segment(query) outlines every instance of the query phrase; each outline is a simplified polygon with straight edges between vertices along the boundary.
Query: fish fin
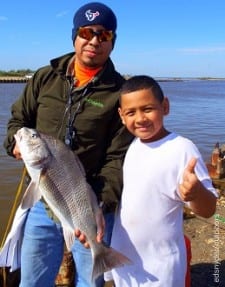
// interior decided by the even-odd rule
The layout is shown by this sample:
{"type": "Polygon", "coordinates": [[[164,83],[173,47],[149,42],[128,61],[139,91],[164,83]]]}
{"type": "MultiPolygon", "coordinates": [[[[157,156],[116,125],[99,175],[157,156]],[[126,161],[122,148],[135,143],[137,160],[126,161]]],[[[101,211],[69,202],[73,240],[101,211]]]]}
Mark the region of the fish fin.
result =
{"type": "Polygon", "coordinates": [[[38,172],[37,174],[36,172],[35,180],[32,179],[27,188],[23,196],[21,204],[22,209],[27,209],[32,207],[36,202],[40,200],[41,196],[41,193],[39,188],[39,184],[41,173],[42,172],[38,172]]]}
{"type": "Polygon", "coordinates": [[[0,251],[0,267],[11,266],[10,271],[14,271],[20,267],[21,251],[21,247],[23,236],[23,231],[24,225],[28,212],[28,210],[22,209],[20,205],[17,209],[12,225],[11,229],[6,238],[5,242],[0,251]]]}
{"type": "Polygon", "coordinates": [[[121,253],[110,247],[105,246],[107,245],[101,244],[103,246],[100,248],[100,252],[94,252],[93,250],[93,263],[92,280],[96,279],[97,277],[105,272],[109,271],[112,269],[126,265],[128,265],[132,264],[132,261],[127,257],[121,253]]]}
{"type": "Polygon", "coordinates": [[[66,245],[66,246],[69,252],[71,250],[73,243],[74,245],[75,235],[75,231],[70,228],[72,227],[64,226],[63,227],[63,232],[66,245]]]}

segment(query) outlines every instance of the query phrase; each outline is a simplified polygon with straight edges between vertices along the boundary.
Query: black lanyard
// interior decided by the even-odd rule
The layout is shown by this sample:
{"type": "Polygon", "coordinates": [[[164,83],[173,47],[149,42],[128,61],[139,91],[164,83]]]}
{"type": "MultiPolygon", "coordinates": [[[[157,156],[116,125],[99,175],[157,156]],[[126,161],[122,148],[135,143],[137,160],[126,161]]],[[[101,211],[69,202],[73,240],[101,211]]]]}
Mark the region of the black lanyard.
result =
{"type": "Polygon", "coordinates": [[[73,99],[73,93],[74,81],[71,81],[70,86],[67,104],[66,110],[66,114],[68,111],[68,117],[66,129],[65,142],[66,145],[70,146],[71,149],[75,149],[77,141],[76,142],[77,135],[76,130],[74,126],[74,123],[78,114],[82,111],[82,107],[84,103],[84,98],[87,94],[89,92],[91,85],[92,87],[93,82],[89,82],[83,92],[78,103],[76,110],[73,112],[72,113],[73,99]]]}

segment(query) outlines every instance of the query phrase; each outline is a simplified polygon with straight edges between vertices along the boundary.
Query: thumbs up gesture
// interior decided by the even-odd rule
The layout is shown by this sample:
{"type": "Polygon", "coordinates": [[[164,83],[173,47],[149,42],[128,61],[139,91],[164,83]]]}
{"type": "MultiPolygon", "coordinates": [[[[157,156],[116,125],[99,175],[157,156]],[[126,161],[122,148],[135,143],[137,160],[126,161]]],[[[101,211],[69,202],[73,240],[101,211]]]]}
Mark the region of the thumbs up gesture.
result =
{"type": "Polygon", "coordinates": [[[187,201],[191,201],[196,199],[198,192],[200,183],[196,175],[194,170],[197,163],[197,159],[196,158],[192,158],[189,162],[187,166],[184,171],[183,176],[183,180],[181,184],[179,185],[179,189],[182,200],[187,201]]]}

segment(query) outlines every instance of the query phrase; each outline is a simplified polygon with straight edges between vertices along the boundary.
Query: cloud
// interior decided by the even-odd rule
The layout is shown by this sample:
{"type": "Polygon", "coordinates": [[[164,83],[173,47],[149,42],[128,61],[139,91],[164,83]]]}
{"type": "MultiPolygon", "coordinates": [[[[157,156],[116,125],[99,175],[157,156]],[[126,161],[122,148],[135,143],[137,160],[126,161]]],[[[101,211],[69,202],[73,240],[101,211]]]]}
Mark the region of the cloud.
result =
{"type": "Polygon", "coordinates": [[[7,21],[9,19],[5,16],[0,16],[0,21],[7,21]]]}
{"type": "Polygon", "coordinates": [[[56,14],[56,18],[61,18],[67,15],[68,14],[68,10],[64,11],[62,11],[56,14]]]}
{"type": "Polygon", "coordinates": [[[225,52],[225,45],[223,46],[206,47],[192,48],[183,48],[177,49],[177,51],[185,54],[197,55],[204,54],[208,54],[221,52],[225,52]]]}

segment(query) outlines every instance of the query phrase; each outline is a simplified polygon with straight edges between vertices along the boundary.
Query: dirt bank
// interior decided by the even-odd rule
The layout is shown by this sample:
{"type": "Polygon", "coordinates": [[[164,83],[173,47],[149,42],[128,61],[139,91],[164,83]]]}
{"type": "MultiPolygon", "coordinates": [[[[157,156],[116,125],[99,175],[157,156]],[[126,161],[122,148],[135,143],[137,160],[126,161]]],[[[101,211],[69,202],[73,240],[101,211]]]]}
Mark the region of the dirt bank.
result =
{"type": "Polygon", "coordinates": [[[211,218],[206,220],[201,218],[193,217],[195,218],[188,218],[184,220],[184,226],[185,234],[191,239],[192,249],[191,273],[192,279],[192,283],[191,287],[225,287],[225,201],[224,192],[222,192],[219,200],[218,201],[216,214],[211,218]]]}

